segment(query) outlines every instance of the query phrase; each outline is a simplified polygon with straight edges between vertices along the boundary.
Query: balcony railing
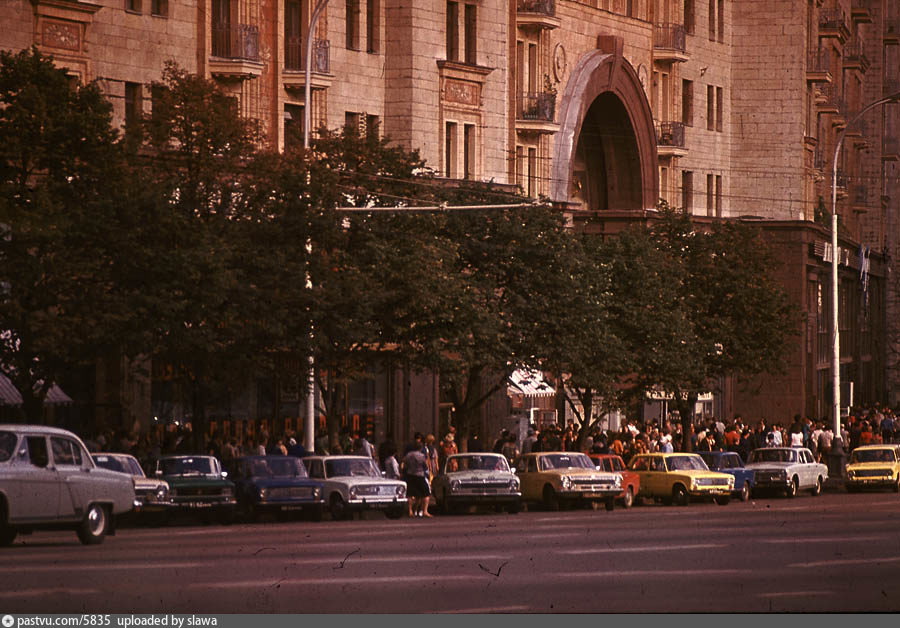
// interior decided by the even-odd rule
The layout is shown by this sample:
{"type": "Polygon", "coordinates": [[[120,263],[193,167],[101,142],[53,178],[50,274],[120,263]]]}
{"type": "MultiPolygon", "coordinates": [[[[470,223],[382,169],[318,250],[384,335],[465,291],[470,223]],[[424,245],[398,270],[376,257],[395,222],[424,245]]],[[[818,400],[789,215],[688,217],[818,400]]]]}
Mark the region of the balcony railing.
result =
{"type": "Polygon", "coordinates": [[[656,129],[657,141],[659,146],[680,147],[685,147],[685,125],[681,122],[655,122],[656,129]]]}
{"type": "Polygon", "coordinates": [[[852,64],[858,64],[866,68],[870,65],[865,53],[865,42],[858,37],[854,37],[843,46],[843,58],[845,63],[852,64]]]}
{"type": "Polygon", "coordinates": [[[517,118],[521,120],[528,120],[554,122],[555,118],[555,111],[556,95],[552,93],[540,92],[528,92],[520,94],[517,105],[517,118]]]}
{"type": "Polygon", "coordinates": [[[212,32],[212,56],[229,59],[237,59],[253,61],[259,61],[259,30],[257,26],[242,24],[232,24],[230,25],[214,25],[212,32]]]}
{"type": "MultiPolygon", "coordinates": [[[[285,44],[285,70],[305,70],[304,56],[307,49],[301,37],[286,37],[285,44]]],[[[313,43],[311,61],[311,72],[319,74],[330,74],[330,40],[314,39],[313,43]]]]}
{"type": "Polygon", "coordinates": [[[654,28],[654,48],[666,50],[675,50],[681,52],[685,52],[686,48],[686,32],[684,26],[680,24],[666,24],[656,24],[654,28]]]}
{"type": "Polygon", "coordinates": [[[820,30],[829,31],[840,31],[849,32],[846,15],[842,9],[834,7],[820,10],[819,15],[819,26],[820,30]]]}
{"type": "Polygon", "coordinates": [[[539,13],[551,17],[555,17],[555,0],[517,0],[517,11],[523,13],[539,13]]]}
{"type": "Polygon", "coordinates": [[[826,74],[831,72],[831,58],[828,50],[821,49],[808,51],[807,60],[807,70],[809,73],[826,74]]]}
{"type": "Polygon", "coordinates": [[[828,109],[838,113],[844,113],[846,108],[845,102],[841,97],[837,86],[830,84],[825,84],[820,86],[819,91],[821,95],[820,103],[824,109],[828,109]]]}

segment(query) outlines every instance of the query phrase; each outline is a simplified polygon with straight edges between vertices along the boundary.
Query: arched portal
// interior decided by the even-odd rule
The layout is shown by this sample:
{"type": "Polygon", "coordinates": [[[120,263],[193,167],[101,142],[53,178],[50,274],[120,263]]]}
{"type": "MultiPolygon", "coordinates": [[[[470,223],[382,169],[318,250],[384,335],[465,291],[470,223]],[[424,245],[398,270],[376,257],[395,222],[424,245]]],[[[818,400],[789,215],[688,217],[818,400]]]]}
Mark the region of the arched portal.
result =
{"type": "Polygon", "coordinates": [[[583,57],[574,68],[561,100],[560,129],[555,138],[551,196],[554,201],[579,205],[584,209],[595,210],[614,209],[623,210],[656,208],[658,197],[656,138],[650,107],[634,67],[618,53],[595,51],[583,57]]]}

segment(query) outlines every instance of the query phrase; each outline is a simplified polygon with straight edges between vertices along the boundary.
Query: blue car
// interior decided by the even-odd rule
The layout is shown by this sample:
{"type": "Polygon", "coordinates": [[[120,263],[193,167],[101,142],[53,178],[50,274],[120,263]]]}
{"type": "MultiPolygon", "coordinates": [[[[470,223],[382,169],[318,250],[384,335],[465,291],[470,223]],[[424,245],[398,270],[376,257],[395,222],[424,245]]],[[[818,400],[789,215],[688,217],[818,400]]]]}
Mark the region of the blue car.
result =
{"type": "Polygon", "coordinates": [[[735,478],[733,495],[740,498],[744,502],[749,501],[755,482],[755,470],[745,468],[741,456],[734,452],[698,452],[710,470],[730,474],[735,478]]]}
{"type": "Polygon", "coordinates": [[[235,482],[238,512],[247,520],[255,520],[260,513],[269,512],[280,514],[289,514],[293,512],[301,512],[316,522],[321,520],[324,506],[323,495],[323,483],[310,479],[305,467],[298,458],[291,456],[260,456],[241,457],[235,461],[232,480],[235,482]]]}

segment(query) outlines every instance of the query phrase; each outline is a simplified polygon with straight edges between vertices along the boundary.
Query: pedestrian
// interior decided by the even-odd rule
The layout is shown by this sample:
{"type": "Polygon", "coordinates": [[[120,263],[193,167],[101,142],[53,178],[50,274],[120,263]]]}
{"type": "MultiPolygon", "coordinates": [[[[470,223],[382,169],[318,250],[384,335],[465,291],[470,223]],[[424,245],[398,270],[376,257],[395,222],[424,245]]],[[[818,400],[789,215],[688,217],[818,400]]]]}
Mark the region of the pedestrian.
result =
{"type": "Polygon", "coordinates": [[[511,467],[514,465],[520,454],[516,441],[515,435],[512,434],[508,435],[506,443],[502,446],[501,452],[506,458],[511,467]]]}
{"type": "Polygon", "coordinates": [[[459,452],[455,441],[455,437],[453,433],[449,433],[444,436],[439,449],[439,468],[443,468],[447,458],[459,452]]]}
{"type": "Polygon", "coordinates": [[[382,461],[382,468],[385,473],[385,477],[391,479],[401,479],[399,464],[396,457],[397,448],[392,441],[388,441],[389,445],[385,449],[385,456],[382,461]]]}
{"type": "Polygon", "coordinates": [[[407,484],[408,505],[409,517],[432,517],[427,511],[427,501],[430,495],[430,491],[426,479],[426,475],[428,471],[428,462],[423,449],[422,434],[415,433],[415,442],[409,445],[402,464],[404,479],[407,484]]]}

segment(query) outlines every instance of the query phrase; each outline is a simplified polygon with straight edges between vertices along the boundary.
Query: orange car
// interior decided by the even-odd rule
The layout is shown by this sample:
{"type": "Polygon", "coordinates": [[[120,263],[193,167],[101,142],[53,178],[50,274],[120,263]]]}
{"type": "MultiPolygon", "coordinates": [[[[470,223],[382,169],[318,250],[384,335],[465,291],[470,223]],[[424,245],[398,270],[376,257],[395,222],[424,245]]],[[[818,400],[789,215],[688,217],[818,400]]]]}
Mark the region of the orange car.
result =
{"type": "Polygon", "coordinates": [[[622,493],[617,497],[626,508],[631,508],[634,502],[634,499],[638,494],[640,486],[640,478],[638,474],[627,469],[621,457],[615,454],[603,454],[589,453],[588,455],[598,468],[604,471],[621,473],[623,488],[622,493]]]}

